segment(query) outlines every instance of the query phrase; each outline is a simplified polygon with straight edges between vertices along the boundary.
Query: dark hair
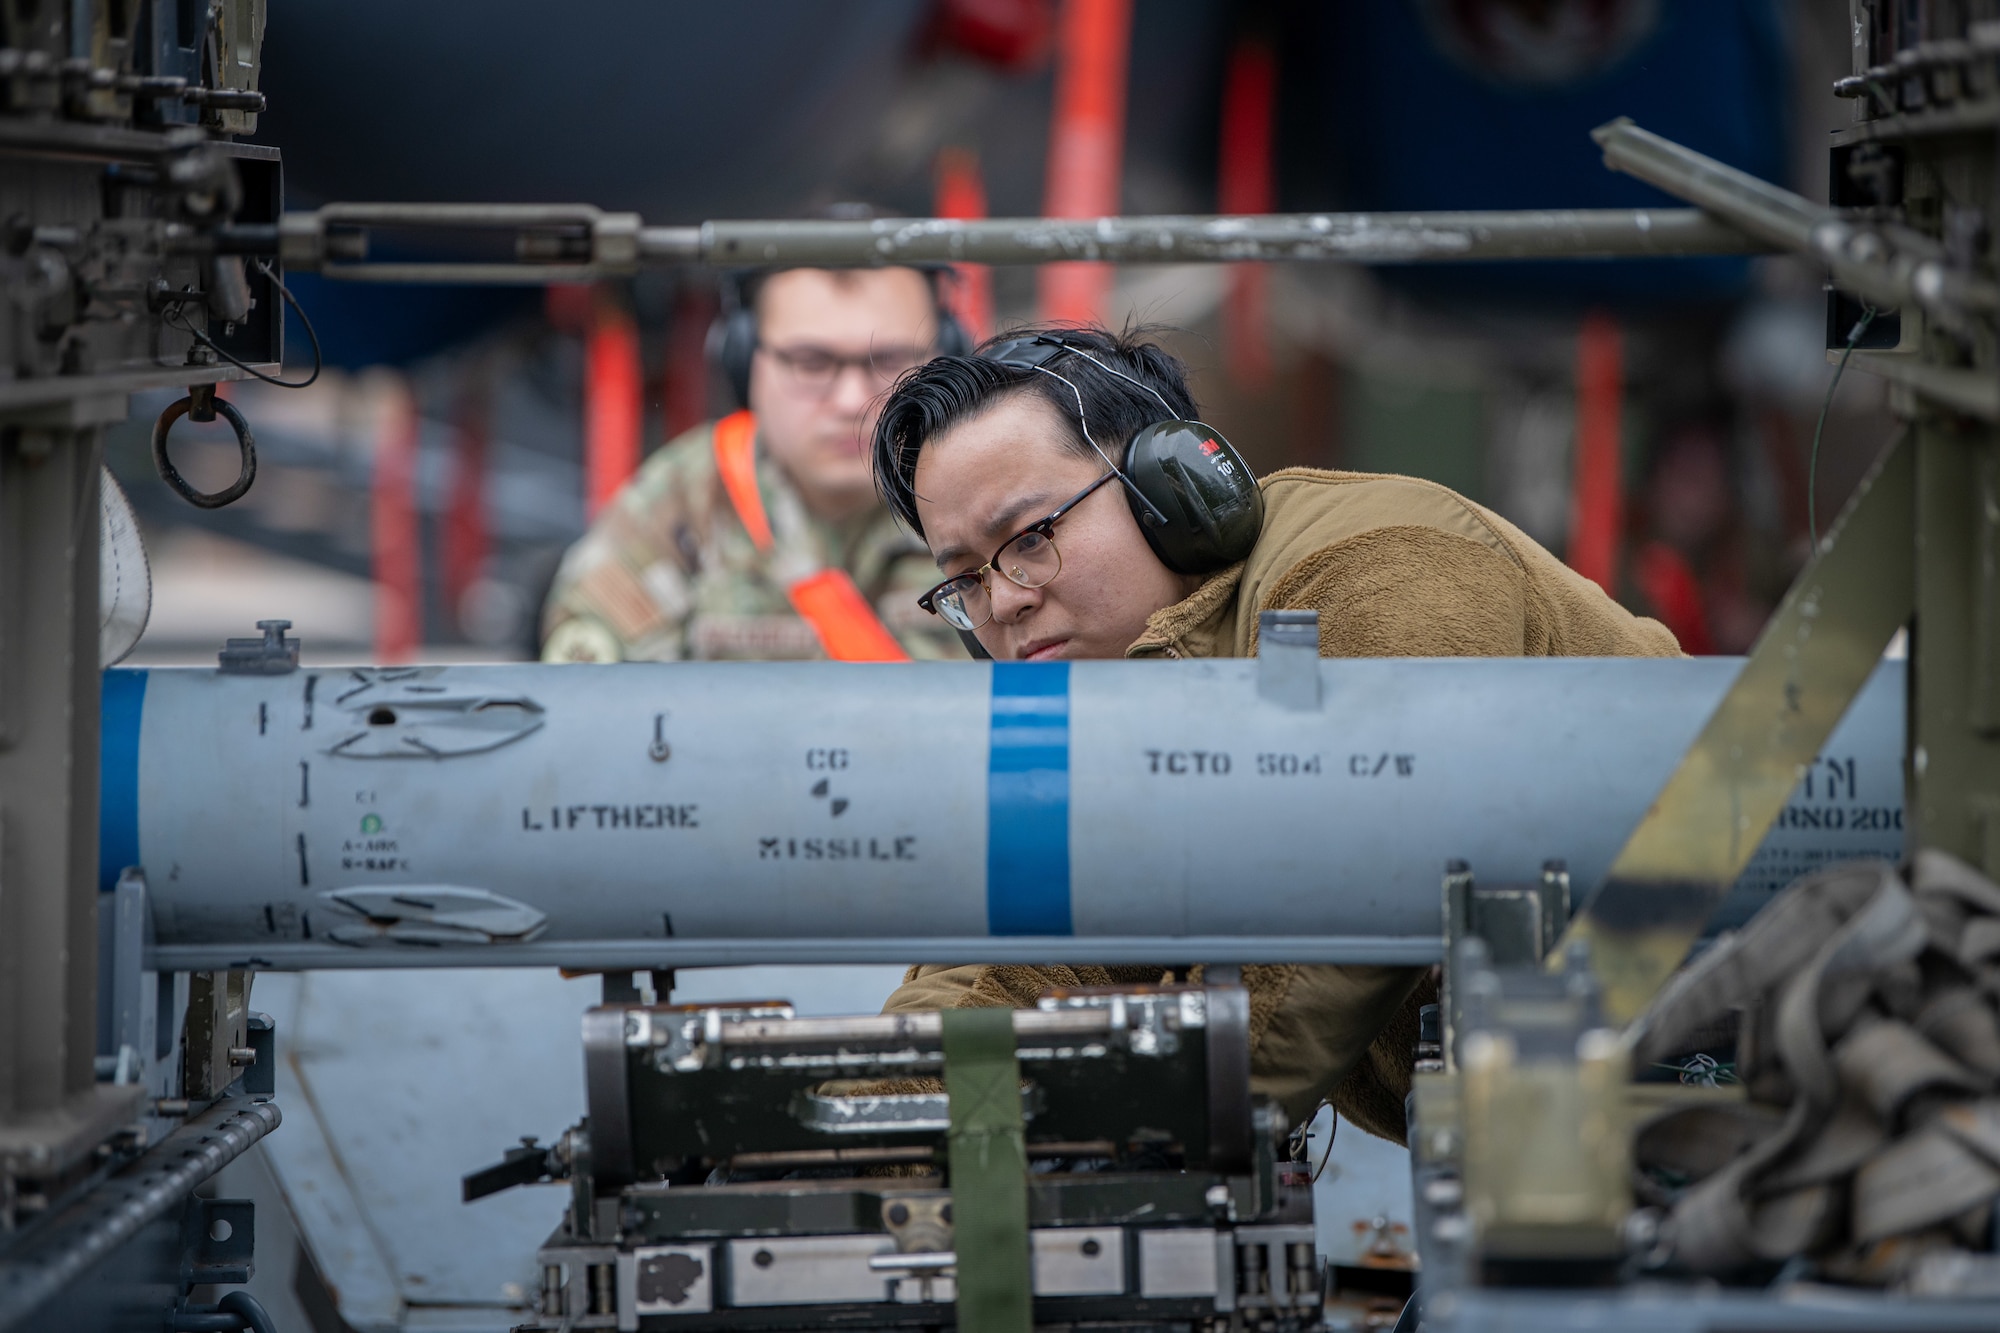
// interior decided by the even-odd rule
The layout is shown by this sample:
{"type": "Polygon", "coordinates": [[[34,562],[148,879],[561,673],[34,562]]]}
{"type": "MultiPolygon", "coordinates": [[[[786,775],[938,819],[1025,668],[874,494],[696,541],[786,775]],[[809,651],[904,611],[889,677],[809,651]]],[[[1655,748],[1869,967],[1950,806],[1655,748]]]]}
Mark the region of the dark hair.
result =
{"type": "MultiPolygon", "coordinates": [[[[909,268],[924,278],[936,312],[948,310],[944,281],[952,271],[948,265],[911,263],[885,265],[799,264],[731,270],[724,273],[725,300],[733,298],[737,305],[756,314],[762,292],[769,279],[781,273],[803,268],[838,273],[871,272],[886,268],[909,268]]],[[[866,200],[836,200],[828,202],[822,199],[805,209],[801,217],[816,221],[869,222],[881,219],[899,217],[903,215],[866,200]]]]}
{"type": "Polygon", "coordinates": [[[1101,327],[1029,326],[1009,330],[985,341],[971,357],[940,356],[908,372],[894,386],[884,404],[872,440],[872,454],[877,488],[893,512],[921,536],[923,531],[915,507],[914,474],[920,453],[927,441],[1016,394],[1036,394],[1052,405],[1069,429],[1066,443],[1078,453],[1095,456],[1077,418],[1080,396],[1092,439],[1117,463],[1134,433],[1166,416],[1161,397],[1182,420],[1197,417],[1182,361],[1148,338],[1159,329],[1140,326],[1116,335],[1101,327]],[[1035,369],[988,359],[986,354],[1007,342],[1057,336],[1088,355],[1062,350],[1042,364],[1061,380],[1035,369]],[[1161,398],[1094,365],[1090,356],[1156,390],[1161,398]]]}
{"type": "Polygon", "coordinates": [[[759,301],[769,281],[778,275],[804,270],[824,272],[834,275],[837,282],[856,274],[869,274],[905,269],[915,273],[924,280],[934,311],[942,313],[950,309],[946,288],[949,271],[939,266],[911,264],[871,265],[830,265],[800,264],[752,270],[742,270],[724,275],[725,305],[747,310],[760,317],[759,301]]]}

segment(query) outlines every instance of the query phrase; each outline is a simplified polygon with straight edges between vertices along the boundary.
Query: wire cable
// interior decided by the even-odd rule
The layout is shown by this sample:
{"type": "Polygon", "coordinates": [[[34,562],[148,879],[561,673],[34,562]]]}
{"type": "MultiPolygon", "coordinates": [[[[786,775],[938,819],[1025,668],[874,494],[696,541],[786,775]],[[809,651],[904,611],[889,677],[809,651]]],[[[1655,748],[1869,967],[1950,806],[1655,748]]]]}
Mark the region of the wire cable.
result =
{"type": "Polygon", "coordinates": [[[1179,421],[1184,419],[1156,388],[1123,371],[1100,360],[1081,347],[1059,338],[1053,340],[1064,350],[1085,360],[1100,369],[1143,390],[1157,400],[1168,413],[1169,419],[1179,421]]]}
{"type": "Polygon", "coordinates": [[[1090,446],[1145,509],[1155,526],[1168,526],[1169,519],[1139,488],[1136,483],[1110,456],[1097,442],[1088,427],[1083,400],[1078,386],[1068,378],[1037,363],[1029,368],[1058,381],[1070,388],[1076,400],[1080,430],[1090,446]]]}
{"type": "Polygon", "coordinates": [[[1872,305],[1866,305],[1862,316],[1851,330],[1841,357],[1826,392],[1815,430],[1809,455],[1808,490],[1808,522],[1812,553],[1816,557],[1819,552],[1816,518],[1816,476],[1817,460],[1824,427],[1835,392],[1853,351],[1879,311],[1872,305]]]}
{"type": "Polygon", "coordinates": [[[1309,1184],[1316,1185],[1330,1164],[1338,1125],[1338,1113],[1328,1118],[1327,1142],[1316,1167],[1312,1166],[1311,1142],[1315,1136],[1312,1131],[1318,1120],[1319,1111],[1332,1108],[1331,1100],[1323,1098],[1307,1120],[1291,1132],[1288,1144],[1291,1160],[1310,1166],[1309,1184]]]}
{"type": "Polygon", "coordinates": [[[194,338],[224,360],[260,381],[282,388],[293,389],[305,388],[316,382],[323,368],[322,348],[315,329],[302,307],[267,262],[260,260],[255,262],[255,268],[272,283],[284,301],[298,315],[312,345],[313,353],[313,369],[307,377],[298,381],[287,381],[270,375],[241,360],[221,347],[203,331],[195,327],[183,312],[185,302],[176,303],[172,313],[163,317],[166,321],[194,338]]]}

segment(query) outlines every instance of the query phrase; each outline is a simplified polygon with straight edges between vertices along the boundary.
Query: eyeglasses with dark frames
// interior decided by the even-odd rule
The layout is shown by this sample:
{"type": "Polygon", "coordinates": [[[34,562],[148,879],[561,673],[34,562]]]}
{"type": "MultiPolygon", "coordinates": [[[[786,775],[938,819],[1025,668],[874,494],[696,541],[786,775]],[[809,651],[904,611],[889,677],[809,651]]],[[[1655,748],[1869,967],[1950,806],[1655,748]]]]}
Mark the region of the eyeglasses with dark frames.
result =
{"type": "Polygon", "coordinates": [[[1047,586],[1061,570],[1061,558],[1053,539],[1053,526],[1093,492],[1123,475],[1115,470],[1105,473],[1045,517],[1014,534],[997,549],[989,562],[976,570],[948,578],[918,598],[919,606],[962,631],[975,631],[992,619],[989,575],[996,570],[1018,586],[1029,589],[1047,586]]]}
{"type": "Polygon", "coordinates": [[[927,359],[928,352],[910,345],[883,345],[858,354],[845,354],[813,343],[779,347],[759,342],[756,350],[772,358],[799,386],[814,394],[825,394],[846,370],[853,367],[878,384],[887,385],[927,359]]]}

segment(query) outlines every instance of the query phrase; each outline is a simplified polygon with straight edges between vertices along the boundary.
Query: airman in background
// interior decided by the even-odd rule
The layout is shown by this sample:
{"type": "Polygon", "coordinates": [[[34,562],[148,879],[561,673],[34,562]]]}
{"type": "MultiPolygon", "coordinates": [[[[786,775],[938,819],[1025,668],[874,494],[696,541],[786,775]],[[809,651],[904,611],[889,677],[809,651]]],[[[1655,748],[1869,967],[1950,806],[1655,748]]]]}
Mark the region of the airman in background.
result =
{"type": "Polygon", "coordinates": [[[965,658],[965,650],[951,630],[916,606],[914,598],[937,579],[928,551],[878,500],[867,453],[880,402],[898,375],[942,351],[964,350],[964,335],[940,305],[936,276],[910,268],[834,270],[798,268],[735,285],[710,345],[747,409],[686,432],[650,456],[563,559],[543,614],[543,660],[557,662],[810,659],[877,660],[965,658]]]}

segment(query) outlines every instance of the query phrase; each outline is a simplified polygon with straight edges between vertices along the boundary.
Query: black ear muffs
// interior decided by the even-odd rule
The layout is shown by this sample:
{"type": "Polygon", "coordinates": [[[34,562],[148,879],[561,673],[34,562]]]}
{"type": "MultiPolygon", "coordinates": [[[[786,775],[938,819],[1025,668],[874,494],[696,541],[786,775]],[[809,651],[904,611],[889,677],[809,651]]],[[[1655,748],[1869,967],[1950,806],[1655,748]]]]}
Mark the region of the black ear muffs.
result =
{"type": "Polygon", "coordinates": [[[940,306],[938,313],[938,327],[935,343],[935,356],[965,357],[971,355],[974,343],[970,333],[951,310],[940,306]]]}
{"type": "MultiPolygon", "coordinates": [[[[737,408],[748,408],[753,358],[759,344],[755,311],[744,301],[740,282],[724,282],[723,309],[711,325],[706,345],[711,360],[721,371],[732,392],[737,408]]],[[[940,305],[938,309],[938,327],[935,343],[935,356],[965,356],[970,354],[973,342],[967,330],[950,310],[940,305]]]]}
{"type": "Polygon", "coordinates": [[[726,296],[724,308],[711,325],[707,341],[707,351],[713,363],[721,370],[739,408],[748,408],[752,364],[758,341],[756,318],[753,310],[726,296]]]}
{"type": "Polygon", "coordinates": [[[1214,574],[1247,557],[1260,534],[1264,505],[1260,487],[1239,454],[1220,432],[1198,421],[1168,420],[1147,425],[1137,432],[1125,451],[1124,469],[1139,493],[1168,520],[1163,526],[1128,492],[1128,499],[1145,538],[1164,564],[1179,574],[1214,574]]]}
{"type": "MultiPolygon", "coordinates": [[[[1218,572],[1247,557],[1260,534],[1264,508],[1261,490],[1246,463],[1221,433],[1204,423],[1169,416],[1138,429],[1125,449],[1122,468],[1128,503],[1148,544],[1165,565],[1177,573],[1193,575],[1218,572]]],[[[1065,384],[1076,398],[1082,421],[1082,393],[1071,379],[1049,368],[1048,362],[1067,352],[1153,396],[1169,414],[1174,410],[1156,388],[1100,360],[1088,349],[1053,333],[1009,339],[982,354],[1012,368],[1037,371],[1065,384]]]]}

